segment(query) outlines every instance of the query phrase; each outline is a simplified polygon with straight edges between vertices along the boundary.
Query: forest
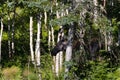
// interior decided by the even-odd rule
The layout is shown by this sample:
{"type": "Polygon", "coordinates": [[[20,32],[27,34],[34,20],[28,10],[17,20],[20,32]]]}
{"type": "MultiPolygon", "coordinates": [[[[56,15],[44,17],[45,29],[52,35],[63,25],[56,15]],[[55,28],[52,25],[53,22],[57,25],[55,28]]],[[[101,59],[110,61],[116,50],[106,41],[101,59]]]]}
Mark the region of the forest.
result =
{"type": "Polygon", "coordinates": [[[0,80],[120,80],[120,0],[0,0],[0,80]]]}

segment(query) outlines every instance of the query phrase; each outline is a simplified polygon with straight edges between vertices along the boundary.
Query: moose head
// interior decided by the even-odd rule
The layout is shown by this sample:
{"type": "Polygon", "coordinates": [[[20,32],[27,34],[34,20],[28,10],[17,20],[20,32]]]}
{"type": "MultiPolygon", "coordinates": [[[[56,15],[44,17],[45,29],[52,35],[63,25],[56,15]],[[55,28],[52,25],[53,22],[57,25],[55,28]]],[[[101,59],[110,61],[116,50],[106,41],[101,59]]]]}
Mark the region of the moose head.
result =
{"type": "Polygon", "coordinates": [[[54,56],[56,56],[57,53],[61,51],[65,51],[66,49],[67,43],[68,43],[67,39],[63,39],[59,41],[56,45],[51,51],[51,55],[54,56]]]}

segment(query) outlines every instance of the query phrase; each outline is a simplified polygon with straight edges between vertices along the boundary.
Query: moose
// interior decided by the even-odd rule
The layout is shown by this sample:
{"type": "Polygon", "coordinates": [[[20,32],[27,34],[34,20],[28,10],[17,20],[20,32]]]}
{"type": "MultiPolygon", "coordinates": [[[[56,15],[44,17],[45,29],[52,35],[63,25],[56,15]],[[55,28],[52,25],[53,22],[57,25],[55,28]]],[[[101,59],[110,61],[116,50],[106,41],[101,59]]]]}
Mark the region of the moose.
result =
{"type": "MultiPolygon", "coordinates": [[[[101,44],[99,42],[98,38],[92,38],[89,42],[88,44],[83,44],[86,46],[84,46],[87,52],[88,51],[89,52],[92,59],[94,59],[96,55],[96,51],[97,53],[101,48],[101,44]]],[[[54,56],[56,56],[58,52],[63,51],[65,51],[68,43],[67,39],[63,39],[59,41],[56,45],[51,51],[51,55],[54,56]]],[[[81,42],[77,40],[75,41],[73,41],[73,49],[74,49],[78,48],[81,44],[81,42]]]]}

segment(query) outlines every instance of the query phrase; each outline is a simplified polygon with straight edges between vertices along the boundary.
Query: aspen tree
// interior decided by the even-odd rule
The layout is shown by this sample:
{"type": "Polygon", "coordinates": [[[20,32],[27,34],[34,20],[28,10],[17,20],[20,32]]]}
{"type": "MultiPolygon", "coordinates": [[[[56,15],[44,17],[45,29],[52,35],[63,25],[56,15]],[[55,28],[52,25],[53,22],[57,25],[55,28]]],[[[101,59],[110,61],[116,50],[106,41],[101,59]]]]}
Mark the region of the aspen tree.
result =
{"type": "Polygon", "coordinates": [[[3,27],[3,19],[1,17],[1,24],[0,37],[0,63],[1,61],[1,57],[2,59],[1,54],[1,45],[2,39],[3,27]]]}
{"type": "Polygon", "coordinates": [[[29,27],[30,31],[30,48],[31,60],[34,65],[35,63],[34,64],[35,60],[34,58],[36,57],[34,57],[33,44],[33,18],[34,17],[30,16],[30,29],[29,27]]]}

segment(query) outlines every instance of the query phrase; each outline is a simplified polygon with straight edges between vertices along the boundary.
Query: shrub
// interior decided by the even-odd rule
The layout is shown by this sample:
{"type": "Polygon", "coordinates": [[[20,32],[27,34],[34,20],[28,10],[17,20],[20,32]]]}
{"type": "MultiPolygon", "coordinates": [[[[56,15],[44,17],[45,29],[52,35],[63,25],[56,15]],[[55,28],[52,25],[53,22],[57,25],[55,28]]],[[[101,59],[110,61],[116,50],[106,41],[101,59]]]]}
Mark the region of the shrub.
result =
{"type": "Polygon", "coordinates": [[[27,68],[23,70],[22,74],[23,80],[38,80],[38,78],[37,74],[33,71],[31,70],[33,69],[28,70],[27,68]]]}
{"type": "Polygon", "coordinates": [[[9,68],[5,68],[2,70],[3,78],[6,80],[20,80],[21,78],[21,71],[19,67],[13,66],[9,68]]]}

